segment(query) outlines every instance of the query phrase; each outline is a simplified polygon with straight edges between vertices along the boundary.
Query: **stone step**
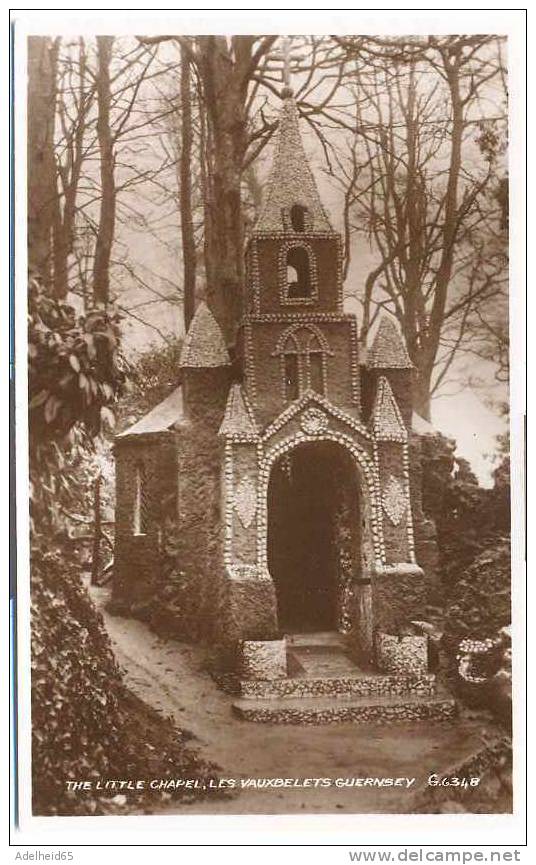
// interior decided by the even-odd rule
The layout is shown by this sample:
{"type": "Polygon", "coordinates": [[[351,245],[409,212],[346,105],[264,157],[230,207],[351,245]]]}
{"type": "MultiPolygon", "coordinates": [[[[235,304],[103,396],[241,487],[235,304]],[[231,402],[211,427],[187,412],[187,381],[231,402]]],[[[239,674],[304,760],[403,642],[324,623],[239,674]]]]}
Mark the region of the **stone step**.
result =
{"type": "Polygon", "coordinates": [[[346,647],[346,636],[336,631],[329,631],[327,632],[296,633],[284,635],[288,647],[301,647],[326,646],[344,648],[346,647]]]}
{"type": "Polygon", "coordinates": [[[289,658],[297,663],[297,669],[302,669],[305,675],[320,677],[329,676],[340,676],[351,675],[358,670],[356,664],[345,652],[342,648],[330,646],[292,646],[287,648],[287,654],[289,658]]]}
{"type": "Polygon", "coordinates": [[[433,696],[436,689],[436,677],[432,673],[418,678],[413,676],[385,675],[375,673],[365,674],[355,668],[355,674],[348,676],[324,677],[293,677],[271,680],[245,680],[241,682],[241,696],[248,699],[290,699],[296,697],[329,697],[340,699],[350,696],[385,695],[398,696],[410,694],[433,696]]]}
{"type": "Polygon", "coordinates": [[[299,725],[321,725],[348,722],[359,724],[387,724],[397,722],[428,721],[443,721],[452,719],[456,714],[457,709],[455,700],[446,693],[434,697],[418,696],[398,697],[374,696],[339,699],[317,699],[309,697],[277,700],[249,699],[239,699],[233,703],[233,711],[240,719],[261,723],[299,725]]]}

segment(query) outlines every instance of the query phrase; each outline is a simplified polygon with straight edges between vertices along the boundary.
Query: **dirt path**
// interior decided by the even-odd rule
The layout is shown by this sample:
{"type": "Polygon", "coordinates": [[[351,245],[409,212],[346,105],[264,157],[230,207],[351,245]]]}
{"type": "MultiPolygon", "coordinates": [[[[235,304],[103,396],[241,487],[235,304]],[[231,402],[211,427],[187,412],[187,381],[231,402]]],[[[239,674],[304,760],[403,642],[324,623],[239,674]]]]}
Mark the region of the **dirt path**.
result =
{"type": "MultiPolygon", "coordinates": [[[[187,813],[241,814],[252,813],[262,814],[307,812],[336,813],[381,813],[405,811],[412,791],[425,782],[430,773],[443,770],[463,759],[481,745],[482,724],[467,720],[429,724],[400,724],[384,727],[346,723],[316,727],[282,726],[248,723],[235,718],[231,712],[232,697],[222,692],[205,670],[206,654],[202,648],[158,638],[144,623],[110,615],[102,608],[108,593],[101,589],[92,589],[92,596],[103,613],[118,661],[124,670],[127,684],[140,698],[173,718],[177,726],[195,734],[195,746],[203,758],[219,764],[223,778],[370,778],[379,777],[416,778],[412,788],[331,787],[243,790],[231,800],[205,801],[183,807],[187,813]]],[[[177,811],[176,805],[168,811],[177,811]]]]}

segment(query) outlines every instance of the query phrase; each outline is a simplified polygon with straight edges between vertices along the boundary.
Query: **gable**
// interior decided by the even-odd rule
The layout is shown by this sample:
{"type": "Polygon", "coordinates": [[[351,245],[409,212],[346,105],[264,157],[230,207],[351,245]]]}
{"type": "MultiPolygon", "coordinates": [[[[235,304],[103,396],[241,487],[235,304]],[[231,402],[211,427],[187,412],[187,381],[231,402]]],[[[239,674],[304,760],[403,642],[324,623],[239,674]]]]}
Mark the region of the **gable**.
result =
{"type": "Polygon", "coordinates": [[[164,432],[171,428],[183,418],[183,397],[182,388],[180,385],[167,397],[136,422],[117,435],[115,439],[121,439],[131,436],[143,435],[164,432]]]}
{"type": "Polygon", "coordinates": [[[290,404],[266,429],[262,437],[263,441],[267,441],[278,435],[288,432],[302,432],[304,437],[324,434],[329,430],[335,430],[366,441],[371,442],[372,436],[363,423],[346,412],[336,407],[326,398],[314,391],[308,390],[301,397],[290,404]]]}

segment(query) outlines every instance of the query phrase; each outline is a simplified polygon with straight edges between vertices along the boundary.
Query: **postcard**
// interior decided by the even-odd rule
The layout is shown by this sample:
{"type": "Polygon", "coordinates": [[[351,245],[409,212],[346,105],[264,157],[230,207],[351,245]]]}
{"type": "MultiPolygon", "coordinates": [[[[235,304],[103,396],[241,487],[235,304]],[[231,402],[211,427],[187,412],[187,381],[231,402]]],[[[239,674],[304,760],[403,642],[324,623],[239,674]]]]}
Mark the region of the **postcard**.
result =
{"type": "Polygon", "coordinates": [[[523,10],[482,14],[424,10],[384,10],[311,12],[311,19],[280,10],[95,11],[85,16],[13,11],[15,197],[14,289],[17,499],[17,570],[12,592],[17,713],[13,789],[16,845],[29,836],[69,847],[77,832],[125,832],[131,845],[160,845],[162,834],[183,827],[171,844],[216,845],[232,826],[234,844],[287,844],[298,830],[358,853],[362,844],[475,844],[521,849],[523,842],[524,607],[522,454],[523,416],[523,10]],[[272,32],[275,11],[286,35],[272,32]]]}

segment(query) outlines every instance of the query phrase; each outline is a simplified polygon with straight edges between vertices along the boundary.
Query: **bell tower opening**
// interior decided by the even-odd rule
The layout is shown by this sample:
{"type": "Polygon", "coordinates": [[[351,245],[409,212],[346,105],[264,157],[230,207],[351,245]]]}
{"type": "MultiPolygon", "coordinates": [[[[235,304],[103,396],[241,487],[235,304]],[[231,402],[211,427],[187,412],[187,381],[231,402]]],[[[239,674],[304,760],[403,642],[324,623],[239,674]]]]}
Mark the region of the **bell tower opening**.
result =
{"type": "Polygon", "coordinates": [[[301,246],[295,246],[288,250],[287,257],[287,297],[290,299],[306,299],[312,296],[313,283],[312,282],[310,261],[308,252],[306,248],[301,246]]]}
{"type": "Polygon", "coordinates": [[[290,220],[293,231],[300,233],[305,231],[307,216],[308,218],[308,213],[307,208],[295,203],[290,210],[290,220]]]}
{"type": "Polygon", "coordinates": [[[349,614],[350,587],[361,574],[361,558],[360,487],[355,464],[350,454],[335,442],[313,442],[299,445],[275,463],[271,472],[268,491],[268,567],[276,588],[279,629],[288,632],[306,632],[343,630],[349,614]]]}

